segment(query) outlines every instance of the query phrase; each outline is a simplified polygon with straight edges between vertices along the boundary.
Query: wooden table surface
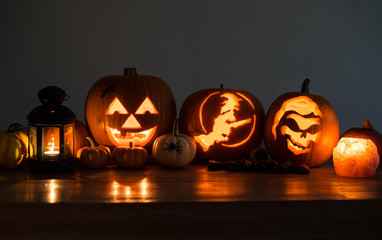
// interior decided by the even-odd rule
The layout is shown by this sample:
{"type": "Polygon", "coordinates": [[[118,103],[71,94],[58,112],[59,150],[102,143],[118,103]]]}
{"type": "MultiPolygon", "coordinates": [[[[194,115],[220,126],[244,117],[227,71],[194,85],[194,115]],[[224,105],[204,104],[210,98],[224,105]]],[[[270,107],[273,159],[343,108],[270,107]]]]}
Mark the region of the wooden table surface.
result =
{"type": "Polygon", "coordinates": [[[0,239],[46,239],[50,238],[63,239],[126,239],[284,239],[382,239],[382,172],[378,172],[374,177],[365,179],[347,178],[336,176],[330,163],[314,169],[307,175],[218,171],[214,172],[208,171],[205,163],[198,162],[190,165],[183,169],[170,169],[155,165],[149,165],[142,169],[134,170],[125,170],[112,167],[97,170],[87,169],[80,169],[68,172],[50,174],[33,173],[22,170],[0,170],[0,239]]]}

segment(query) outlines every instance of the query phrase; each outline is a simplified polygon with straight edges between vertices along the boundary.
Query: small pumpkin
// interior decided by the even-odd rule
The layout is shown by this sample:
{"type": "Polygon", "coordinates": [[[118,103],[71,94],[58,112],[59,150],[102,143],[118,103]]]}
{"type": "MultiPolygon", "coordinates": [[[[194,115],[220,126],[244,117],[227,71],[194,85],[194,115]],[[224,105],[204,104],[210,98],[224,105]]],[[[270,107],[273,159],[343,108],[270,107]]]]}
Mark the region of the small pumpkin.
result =
{"type": "Polygon", "coordinates": [[[247,157],[252,149],[259,146],[262,140],[265,113],[261,102],[252,94],[247,91],[232,89],[225,89],[222,84],[220,88],[203,89],[192,94],[186,99],[182,105],[179,116],[179,128],[180,132],[193,138],[197,145],[197,156],[202,159],[227,160],[247,157]]]}
{"type": "Polygon", "coordinates": [[[339,124],[337,116],[331,104],[323,97],[309,93],[309,79],[306,79],[303,83],[301,92],[289,92],[282,95],[275,100],[270,107],[266,116],[264,130],[264,142],[268,152],[274,160],[281,162],[290,161],[296,165],[306,164],[310,167],[317,167],[324,163],[330,158],[339,138],[339,124]]]}
{"type": "Polygon", "coordinates": [[[333,162],[336,174],[340,176],[351,177],[370,177],[376,174],[377,169],[380,164],[380,160],[382,148],[382,134],[375,130],[370,121],[367,120],[362,123],[363,128],[351,128],[344,133],[333,151],[333,162]]]}
{"type": "Polygon", "coordinates": [[[162,134],[170,132],[172,126],[171,122],[176,115],[176,108],[174,96],[169,86],[161,79],[157,77],[145,75],[138,75],[135,68],[125,68],[123,75],[114,75],[102,77],[90,88],[86,101],[86,120],[92,135],[98,144],[106,145],[111,147],[120,146],[127,146],[131,138],[134,138],[134,144],[151,150],[154,140],[162,134]]]}
{"type": "Polygon", "coordinates": [[[196,152],[196,144],[194,140],[190,137],[183,134],[179,134],[178,125],[178,117],[175,118],[173,129],[173,134],[166,134],[161,136],[156,139],[153,145],[153,155],[156,161],[163,165],[170,167],[177,168],[181,168],[185,166],[191,162],[195,156],[196,152]]]}
{"type": "MultiPolygon", "coordinates": [[[[7,131],[0,132],[0,167],[5,168],[17,168],[21,163],[28,155],[28,141],[27,130],[22,125],[18,124],[11,124],[7,131]]],[[[35,144],[30,150],[30,154],[33,155],[35,148],[35,144]]],[[[31,139],[31,144],[37,140],[31,139]]],[[[33,136],[33,132],[30,132],[31,136],[33,136]]]]}
{"type": "Polygon", "coordinates": [[[112,160],[118,167],[123,168],[140,168],[146,163],[148,156],[146,149],[138,146],[134,146],[133,142],[129,142],[129,146],[122,146],[116,147],[113,151],[112,156],[112,160]]]}
{"type": "Polygon", "coordinates": [[[91,146],[89,147],[84,147],[79,149],[77,153],[77,157],[79,158],[79,163],[82,167],[89,168],[101,168],[105,167],[108,162],[110,161],[111,155],[110,149],[106,146],[97,146],[96,148],[94,141],[89,137],[86,139],[90,142],[91,146]]]}

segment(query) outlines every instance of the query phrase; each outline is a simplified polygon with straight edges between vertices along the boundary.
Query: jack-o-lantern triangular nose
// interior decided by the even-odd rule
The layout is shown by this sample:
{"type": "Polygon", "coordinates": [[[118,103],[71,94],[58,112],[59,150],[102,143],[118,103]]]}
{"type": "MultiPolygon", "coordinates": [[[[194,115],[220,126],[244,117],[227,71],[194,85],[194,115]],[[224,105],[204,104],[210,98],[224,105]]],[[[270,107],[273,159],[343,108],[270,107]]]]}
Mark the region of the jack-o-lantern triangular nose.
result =
{"type": "Polygon", "coordinates": [[[137,129],[141,128],[141,126],[137,120],[132,113],[125,122],[122,127],[123,128],[137,129]]]}

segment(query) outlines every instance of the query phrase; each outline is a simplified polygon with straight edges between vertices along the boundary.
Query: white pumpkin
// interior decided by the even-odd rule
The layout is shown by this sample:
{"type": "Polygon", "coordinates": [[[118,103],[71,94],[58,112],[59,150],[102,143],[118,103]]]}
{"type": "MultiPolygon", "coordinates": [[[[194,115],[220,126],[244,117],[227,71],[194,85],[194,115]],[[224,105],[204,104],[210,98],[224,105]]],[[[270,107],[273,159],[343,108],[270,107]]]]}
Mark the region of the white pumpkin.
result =
{"type": "Polygon", "coordinates": [[[194,140],[190,137],[183,134],[179,134],[178,125],[178,117],[176,117],[173,127],[173,134],[166,134],[159,137],[154,141],[152,153],[156,161],[163,165],[174,168],[181,168],[185,166],[191,162],[195,156],[196,152],[196,144],[194,140]]]}

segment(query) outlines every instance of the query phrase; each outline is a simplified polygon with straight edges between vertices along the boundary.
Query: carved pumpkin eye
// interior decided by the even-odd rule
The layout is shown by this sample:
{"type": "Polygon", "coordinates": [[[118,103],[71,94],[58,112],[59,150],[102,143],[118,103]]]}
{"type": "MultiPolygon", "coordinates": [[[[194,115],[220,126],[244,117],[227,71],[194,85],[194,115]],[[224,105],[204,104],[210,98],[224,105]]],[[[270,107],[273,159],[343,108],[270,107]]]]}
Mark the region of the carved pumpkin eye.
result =
{"type": "Polygon", "coordinates": [[[140,106],[136,112],[136,114],[146,114],[144,113],[148,112],[152,114],[159,114],[157,110],[151,101],[147,96],[140,106]]]}
{"type": "Polygon", "coordinates": [[[116,112],[118,112],[120,114],[128,114],[128,112],[122,104],[118,98],[115,98],[111,104],[109,106],[105,113],[107,115],[112,115],[116,112]]]}

